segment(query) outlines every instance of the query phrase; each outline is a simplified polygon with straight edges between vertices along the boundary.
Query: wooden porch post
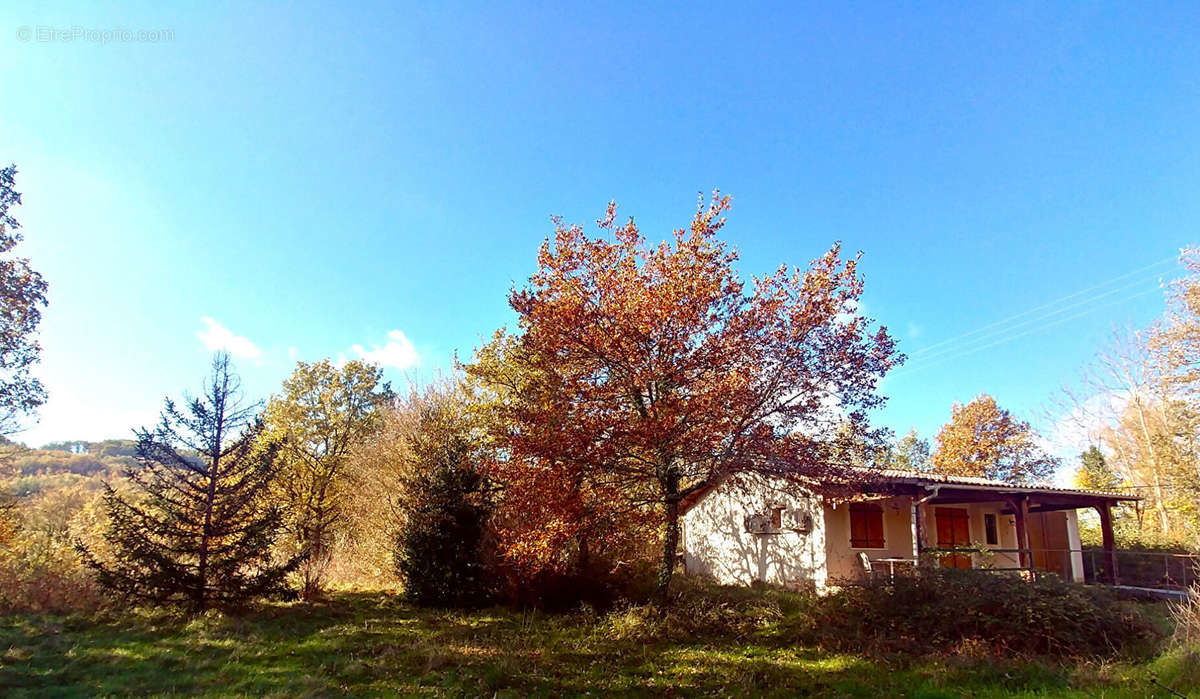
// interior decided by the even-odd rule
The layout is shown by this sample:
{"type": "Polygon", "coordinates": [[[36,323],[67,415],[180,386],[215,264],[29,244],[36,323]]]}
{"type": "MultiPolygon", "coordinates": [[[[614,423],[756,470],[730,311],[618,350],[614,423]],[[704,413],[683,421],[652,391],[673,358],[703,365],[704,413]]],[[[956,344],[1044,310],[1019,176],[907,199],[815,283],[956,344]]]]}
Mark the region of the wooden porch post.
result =
{"type": "Polygon", "coordinates": [[[924,542],[925,528],[922,519],[921,507],[918,503],[918,499],[914,496],[912,500],[913,503],[911,507],[913,547],[913,555],[915,564],[919,564],[921,555],[925,549],[924,542]]]}
{"type": "Polygon", "coordinates": [[[1011,502],[1014,512],[1017,541],[1017,547],[1019,551],[1019,563],[1022,569],[1030,569],[1032,560],[1029,554],[1029,543],[1027,523],[1028,511],[1028,497],[1024,495],[1011,502]]]}
{"type": "Polygon", "coordinates": [[[1118,584],[1119,579],[1115,549],[1115,541],[1111,508],[1111,503],[1105,501],[1096,506],[1100,519],[1102,534],[1102,543],[1105,565],[1107,569],[1105,577],[1111,584],[1118,584]]]}

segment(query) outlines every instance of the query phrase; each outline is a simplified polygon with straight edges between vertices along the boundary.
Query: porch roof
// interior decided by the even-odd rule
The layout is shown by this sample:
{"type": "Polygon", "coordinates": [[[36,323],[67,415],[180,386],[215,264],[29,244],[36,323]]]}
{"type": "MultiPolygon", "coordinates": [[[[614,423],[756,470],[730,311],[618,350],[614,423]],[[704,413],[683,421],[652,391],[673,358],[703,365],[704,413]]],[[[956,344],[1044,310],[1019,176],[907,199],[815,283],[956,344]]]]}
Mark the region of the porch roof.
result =
{"type": "Polygon", "coordinates": [[[1024,495],[1034,507],[1034,511],[1086,507],[1104,503],[1115,504],[1122,501],[1137,501],[1139,497],[1130,493],[1064,488],[1041,485],[1020,485],[977,477],[948,475],[933,473],[892,469],[883,469],[870,472],[868,489],[900,488],[928,496],[931,503],[1007,501],[1024,495]]]}

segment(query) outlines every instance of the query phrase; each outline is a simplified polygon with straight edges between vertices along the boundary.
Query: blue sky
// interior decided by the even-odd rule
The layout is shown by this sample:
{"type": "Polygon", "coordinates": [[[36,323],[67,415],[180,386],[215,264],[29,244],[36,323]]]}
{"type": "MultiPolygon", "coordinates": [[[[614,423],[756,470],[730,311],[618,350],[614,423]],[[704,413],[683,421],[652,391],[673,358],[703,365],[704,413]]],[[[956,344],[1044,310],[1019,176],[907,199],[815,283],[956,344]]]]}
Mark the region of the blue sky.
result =
{"type": "Polygon", "coordinates": [[[265,398],[299,358],[366,356],[388,362],[394,381],[429,378],[512,318],[504,294],[530,274],[551,214],[591,222],[612,198],[655,239],[688,220],[699,192],[719,188],[736,199],[725,236],[740,250],[746,275],[806,263],[840,238],[849,250],[863,250],[867,311],[896,332],[913,362],[883,385],[891,403],[877,418],[901,433],[913,425],[928,437],[948,418],[951,405],[984,391],[1031,420],[1092,355],[1113,325],[1144,325],[1163,310],[1157,278],[1176,273],[1170,258],[1196,238],[1200,216],[1200,8],[1188,3],[798,4],[713,5],[441,3],[428,6],[202,3],[179,9],[160,4],[59,3],[55,9],[17,2],[0,7],[0,160],[19,164],[27,254],[51,283],[41,371],[52,397],[25,441],[120,436],[153,419],[162,398],[195,386],[205,372],[209,346],[233,343],[248,394],[265,398]],[[156,32],[161,40],[141,43],[99,31],[156,32]]]}

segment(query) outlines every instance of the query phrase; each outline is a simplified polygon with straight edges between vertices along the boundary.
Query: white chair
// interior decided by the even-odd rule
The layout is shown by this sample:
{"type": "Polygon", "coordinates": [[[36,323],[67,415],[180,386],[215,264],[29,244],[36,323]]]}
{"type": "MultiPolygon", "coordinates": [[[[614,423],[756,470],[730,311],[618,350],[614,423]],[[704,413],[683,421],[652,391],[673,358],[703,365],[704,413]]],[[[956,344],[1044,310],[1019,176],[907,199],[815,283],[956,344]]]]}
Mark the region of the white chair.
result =
{"type": "Polygon", "coordinates": [[[857,556],[860,568],[864,578],[869,581],[873,578],[872,563],[865,552],[859,552],[857,556]]]}

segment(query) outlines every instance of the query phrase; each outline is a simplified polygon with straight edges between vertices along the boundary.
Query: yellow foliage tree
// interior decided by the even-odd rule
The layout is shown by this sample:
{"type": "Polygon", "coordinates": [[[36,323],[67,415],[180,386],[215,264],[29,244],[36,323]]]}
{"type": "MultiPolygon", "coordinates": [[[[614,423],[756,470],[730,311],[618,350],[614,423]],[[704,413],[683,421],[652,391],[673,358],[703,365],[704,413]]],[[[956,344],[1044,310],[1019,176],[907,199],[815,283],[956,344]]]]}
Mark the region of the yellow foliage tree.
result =
{"type": "Polygon", "coordinates": [[[952,418],[940,431],[936,439],[936,449],[932,460],[934,471],[947,475],[979,477],[1019,484],[1034,484],[1048,481],[1057,467],[1058,461],[1044,452],[1035,442],[1037,435],[1028,423],[1015,418],[1009,411],[999,407],[993,397],[983,394],[965,405],[955,404],[952,411],[952,418]]]}

